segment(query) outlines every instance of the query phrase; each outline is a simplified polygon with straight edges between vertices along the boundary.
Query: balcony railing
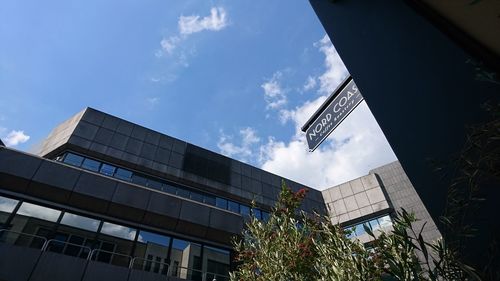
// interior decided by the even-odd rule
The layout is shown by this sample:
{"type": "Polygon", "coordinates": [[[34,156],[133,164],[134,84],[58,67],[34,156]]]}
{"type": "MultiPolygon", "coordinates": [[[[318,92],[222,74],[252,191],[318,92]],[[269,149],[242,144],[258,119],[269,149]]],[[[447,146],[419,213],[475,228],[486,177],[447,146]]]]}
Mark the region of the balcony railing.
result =
{"type": "Polygon", "coordinates": [[[108,251],[100,249],[91,249],[90,247],[54,239],[46,239],[45,237],[4,229],[0,229],[0,243],[9,244],[22,247],[28,247],[38,249],[42,252],[51,252],[80,258],[90,262],[100,262],[128,268],[130,270],[140,270],[191,281],[229,281],[229,276],[181,266],[175,267],[171,266],[167,263],[141,258],[143,257],[135,257],[115,252],[108,251]]]}

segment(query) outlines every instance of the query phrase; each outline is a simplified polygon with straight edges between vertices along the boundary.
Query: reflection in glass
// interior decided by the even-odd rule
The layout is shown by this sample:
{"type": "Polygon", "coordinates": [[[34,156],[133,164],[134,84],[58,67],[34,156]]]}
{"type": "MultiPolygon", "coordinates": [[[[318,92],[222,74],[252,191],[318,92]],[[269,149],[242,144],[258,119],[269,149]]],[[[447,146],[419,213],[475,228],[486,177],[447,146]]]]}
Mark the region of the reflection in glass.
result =
{"type": "Polygon", "coordinates": [[[206,195],[204,197],[204,203],[214,206],[215,206],[216,202],[216,201],[215,197],[206,195]]]}
{"type": "Polygon", "coordinates": [[[101,163],[97,161],[90,159],[86,158],[83,162],[82,166],[81,167],[88,170],[97,172],[99,171],[99,167],[101,163]]]}
{"type": "Polygon", "coordinates": [[[195,201],[203,203],[203,195],[200,194],[196,192],[190,192],[190,199],[195,201]]]}
{"type": "Polygon", "coordinates": [[[216,206],[223,209],[227,209],[227,200],[217,197],[216,200],[216,206]]]}
{"type": "Polygon", "coordinates": [[[133,245],[133,241],[136,235],[136,230],[125,226],[104,222],[101,229],[101,234],[99,235],[100,251],[97,252],[96,260],[120,266],[128,266],[131,260],[131,253],[133,245]]]}
{"type": "Polygon", "coordinates": [[[229,276],[230,262],[230,253],[229,251],[213,247],[204,246],[203,257],[203,267],[207,274],[207,280],[228,280],[228,278],[224,278],[224,276],[229,276]]]}
{"type": "Polygon", "coordinates": [[[113,176],[114,173],[116,168],[113,166],[106,164],[102,164],[100,171],[100,173],[109,176],[113,176]]]}
{"type": "Polygon", "coordinates": [[[378,219],[379,223],[382,228],[391,226],[392,224],[392,222],[390,216],[386,215],[387,216],[384,216],[378,219]]]}
{"type": "Polygon", "coordinates": [[[120,168],[118,168],[114,176],[119,179],[127,181],[130,181],[132,176],[132,172],[131,171],[120,168]]]}
{"type": "Polygon", "coordinates": [[[48,239],[52,239],[51,234],[60,215],[61,211],[25,202],[24,201],[11,222],[9,230],[13,231],[2,237],[2,241],[12,244],[37,248],[41,248],[45,241],[42,237],[48,239]]]}
{"type": "Polygon", "coordinates": [[[138,240],[136,245],[135,256],[141,258],[134,261],[134,269],[139,269],[152,272],[161,274],[166,275],[168,271],[167,259],[168,257],[168,249],[170,241],[170,237],[165,236],[145,231],[140,231],[138,240]]]}
{"type": "Polygon", "coordinates": [[[136,230],[131,228],[119,225],[106,222],[104,222],[102,226],[101,233],[106,234],[120,238],[133,241],[135,239],[136,231],[136,230]]]}
{"type": "Polygon", "coordinates": [[[148,180],[148,187],[158,190],[161,190],[162,186],[162,183],[159,182],[155,180],[148,180]]]}
{"type": "Polygon", "coordinates": [[[202,281],[202,278],[201,270],[202,268],[201,249],[201,245],[183,240],[177,239],[173,239],[173,240],[170,258],[172,267],[171,272],[173,277],[177,277],[182,279],[202,281]]]}
{"type": "Polygon", "coordinates": [[[61,223],[62,224],[94,232],[98,229],[100,222],[101,221],[97,220],[86,217],[81,216],[66,212],[63,216],[61,223]]]}
{"type": "Polygon", "coordinates": [[[18,214],[41,219],[49,221],[56,222],[58,219],[61,213],[61,211],[41,206],[25,202],[23,202],[17,213],[18,214]]]}
{"type": "Polygon", "coordinates": [[[146,186],[147,182],[147,179],[143,177],[136,174],[133,174],[132,177],[132,182],[139,185],[146,186]]]}
{"type": "Polygon", "coordinates": [[[236,213],[239,213],[239,204],[235,202],[231,201],[228,201],[228,210],[236,213]]]}
{"type": "Polygon", "coordinates": [[[17,200],[12,199],[0,196],[0,224],[3,223],[5,223],[9,216],[15,208],[17,205],[19,201],[17,200]]]}
{"type": "Polygon", "coordinates": [[[263,219],[262,218],[262,214],[261,210],[253,208],[252,207],[252,212],[253,216],[259,220],[263,219]]]}
{"type": "Polygon", "coordinates": [[[78,155],[72,154],[73,153],[69,153],[65,155],[64,163],[66,163],[75,166],[80,167],[84,158],[78,155]]]}
{"type": "Polygon", "coordinates": [[[250,208],[244,205],[240,205],[240,214],[243,216],[249,216],[250,214],[250,208]]]}
{"type": "Polygon", "coordinates": [[[54,235],[52,239],[47,245],[46,250],[63,254],[76,257],[84,258],[86,259],[89,255],[93,247],[93,243],[95,236],[95,232],[88,231],[69,226],[64,225],[60,225],[57,231],[54,235]]]}

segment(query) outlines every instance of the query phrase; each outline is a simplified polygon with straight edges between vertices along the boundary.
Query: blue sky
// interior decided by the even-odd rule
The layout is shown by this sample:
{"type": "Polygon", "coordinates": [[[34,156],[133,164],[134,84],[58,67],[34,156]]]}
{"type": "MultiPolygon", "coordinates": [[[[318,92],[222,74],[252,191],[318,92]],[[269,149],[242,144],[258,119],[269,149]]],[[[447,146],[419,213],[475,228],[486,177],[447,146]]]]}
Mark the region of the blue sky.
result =
{"type": "Polygon", "coordinates": [[[298,129],[330,93],[347,76],[347,72],[308,1],[140,1],[136,0],[110,1],[8,1],[3,1],[0,11],[0,136],[9,146],[27,151],[47,136],[51,129],[85,107],[89,106],[279,174],[320,189],[366,174],[368,170],[396,159],[366,105],[361,104],[316,152],[309,153],[303,136],[298,129]]]}

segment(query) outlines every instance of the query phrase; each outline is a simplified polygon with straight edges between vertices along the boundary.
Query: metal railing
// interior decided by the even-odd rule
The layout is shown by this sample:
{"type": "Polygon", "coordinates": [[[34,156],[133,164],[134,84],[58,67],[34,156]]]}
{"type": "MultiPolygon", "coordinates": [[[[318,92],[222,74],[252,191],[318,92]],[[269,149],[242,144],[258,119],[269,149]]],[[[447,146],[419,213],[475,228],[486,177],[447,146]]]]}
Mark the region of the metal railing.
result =
{"type": "Polygon", "coordinates": [[[73,243],[62,241],[55,239],[51,239],[46,242],[42,251],[47,251],[64,254],[64,255],[80,257],[89,260],[92,249],[89,247],[73,243]]]}
{"type": "Polygon", "coordinates": [[[50,252],[59,253],[65,255],[74,256],[91,261],[101,262],[125,267],[129,269],[140,270],[191,281],[228,281],[230,276],[200,270],[192,268],[180,266],[174,267],[166,263],[154,260],[131,256],[115,252],[98,249],[91,249],[90,247],[68,242],[61,241],[56,239],[48,239],[44,237],[36,235],[4,229],[0,229],[0,243],[6,243],[18,246],[34,248],[38,248],[43,252],[50,252]]]}
{"type": "Polygon", "coordinates": [[[101,249],[93,249],[90,255],[90,260],[95,261],[102,262],[115,265],[120,266],[131,268],[132,266],[132,262],[133,258],[131,256],[115,252],[103,250],[101,249]]]}
{"type": "Polygon", "coordinates": [[[132,260],[131,265],[131,269],[141,270],[144,271],[151,272],[164,275],[168,275],[169,274],[170,264],[155,260],[147,259],[139,257],[134,257],[132,260]]]}

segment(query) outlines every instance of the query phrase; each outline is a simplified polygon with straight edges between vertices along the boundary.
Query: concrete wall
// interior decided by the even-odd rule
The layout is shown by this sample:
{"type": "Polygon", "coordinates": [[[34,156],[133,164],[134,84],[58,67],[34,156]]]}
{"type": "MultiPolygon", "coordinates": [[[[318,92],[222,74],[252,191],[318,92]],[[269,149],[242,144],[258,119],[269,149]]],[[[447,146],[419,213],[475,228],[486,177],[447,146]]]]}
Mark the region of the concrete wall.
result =
{"type": "Polygon", "coordinates": [[[377,168],[370,171],[370,174],[377,176],[383,184],[383,187],[395,211],[401,211],[401,207],[409,212],[413,212],[418,220],[413,225],[416,230],[420,230],[424,223],[426,223],[424,230],[422,234],[425,240],[429,242],[435,241],[441,237],[441,235],[435,223],[406,174],[398,160],[394,162],[377,168]]]}
{"type": "Polygon", "coordinates": [[[341,224],[378,213],[389,212],[389,203],[385,196],[381,185],[375,175],[368,175],[325,190],[322,192],[325,199],[331,220],[335,224],[339,223],[341,224]]]}

